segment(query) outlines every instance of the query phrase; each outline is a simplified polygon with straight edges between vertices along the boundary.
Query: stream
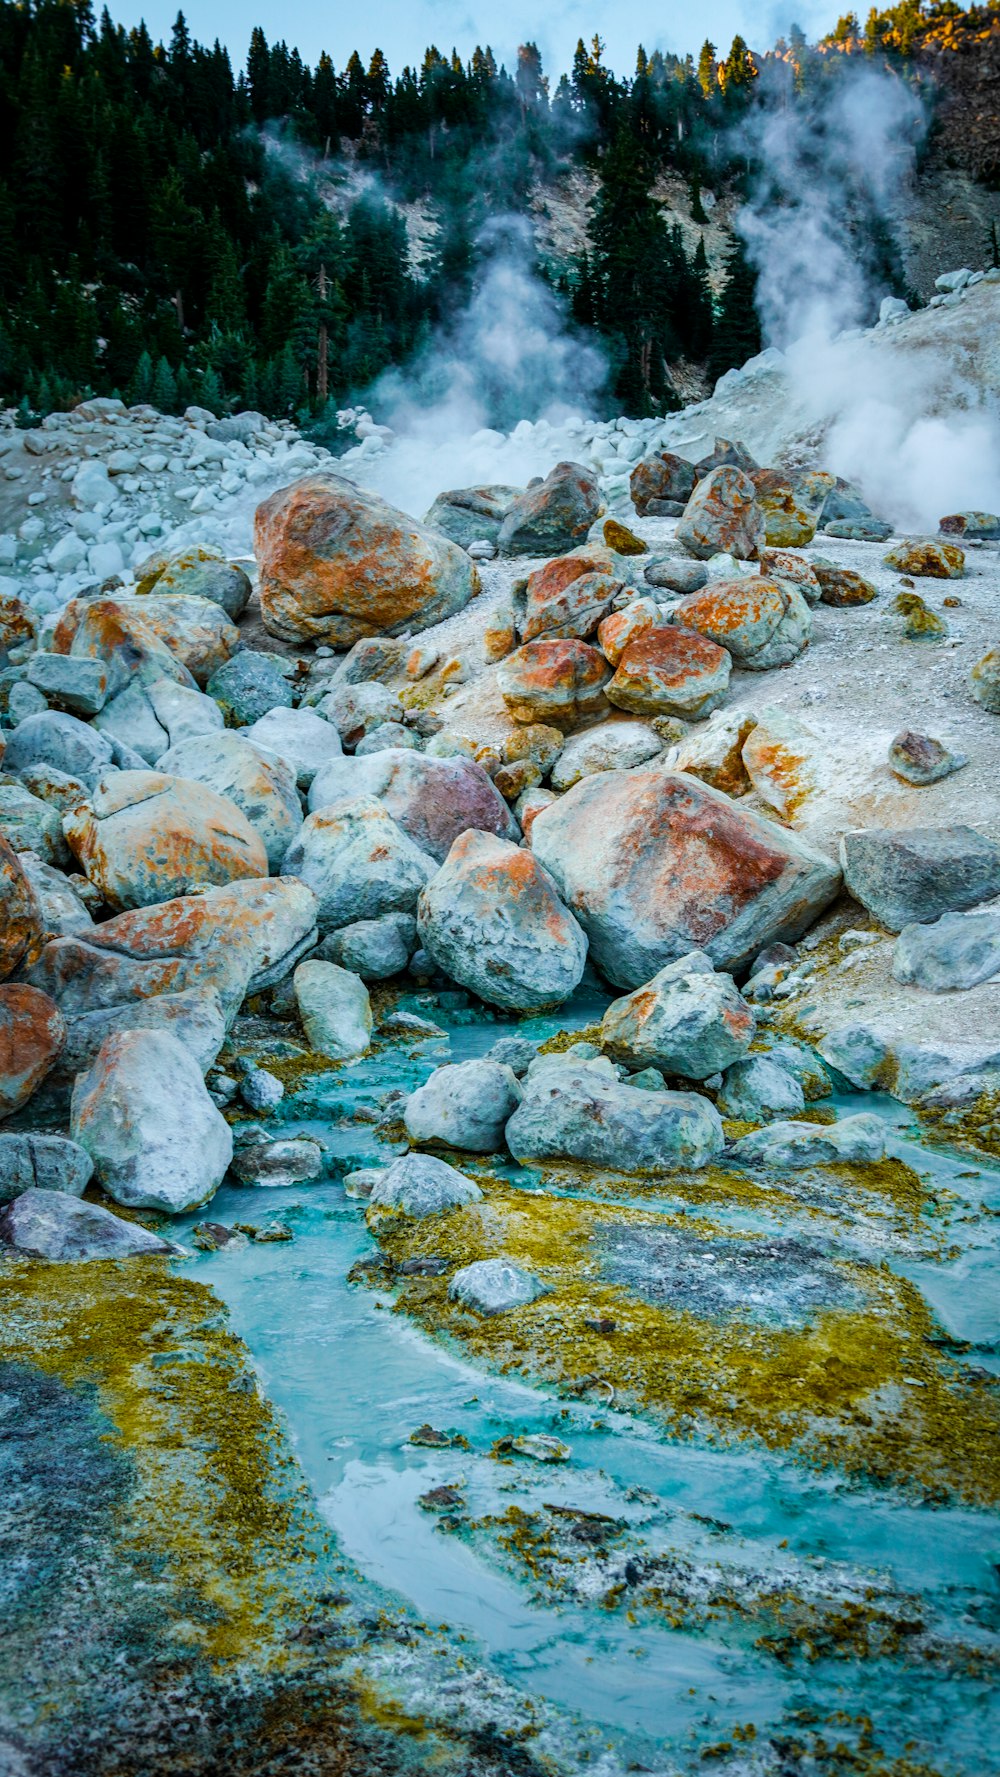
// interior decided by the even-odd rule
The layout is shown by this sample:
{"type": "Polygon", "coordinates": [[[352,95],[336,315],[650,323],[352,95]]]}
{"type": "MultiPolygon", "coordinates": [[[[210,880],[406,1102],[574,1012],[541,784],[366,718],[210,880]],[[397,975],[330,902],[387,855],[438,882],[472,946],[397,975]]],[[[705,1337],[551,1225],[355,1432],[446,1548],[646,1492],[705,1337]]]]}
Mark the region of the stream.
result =
{"type": "MultiPolygon", "coordinates": [[[[321,1135],[338,1177],[288,1189],[223,1187],[212,1202],[210,1219],[226,1223],[283,1221],[294,1233],[292,1243],[239,1242],[210,1253],[188,1247],[195,1214],[178,1225],[185,1271],[214,1286],[251,1353],[263,1388],[284,1417],[321,1512],[373,1600],[388,1596],[422,1620],[468,1640],[470,1654],[573,1728],[565,1744],[595,1730],[612,1770],[694,1771],[742,1723],[759,1749],[843,1718],[843,1739],[856,1746],[858,1718],[871,1717],[881,1760],[860,1768],[887,1772],[906,1756],[932,1758],[934,1772],[980,1777],[1000,1770],[1000,1700],[995,1682],[998,1626],[996,1523],[974,1508],[919,1500],[766,1450],[669,1439],[638,1417],[593,1397],[577,1401],[476,1367],[393,1312],[391,1291],[346,1281],[352,1266],[376,1252],[361,1203],[346,1196],[339,1174],[387,1156],[373,1128],[344,1120],[354,1105],[374,1102],[389,1086],[413,1089],[441,1062],[484,1054],[507,1027],[476,1018],[406,1049],[384,1048],[286,1100],[271,1133],[321,1135]],[[571,1524],[614,1520],[622,1572],[632,1560],[668,1562],[689,1602],[679,1619],[601,1606],[609,1569],[580,1548],[576,1583],[546,1593],[510,1559],[494,1528],[512,1506],[571,1524]],[[930,1640],[913,1659],[899,1636],[855,1659],[819,1643],[804,1661],[760,1646],[760,1621],[718,1609],[718,1595],[755,1598],[769,1577],[820,1609],[848,1614],[860,1600],[926,1625],[930,1640]],[[571,1454],[557,1465],[495,1459],[496,1440],[526,1433],[558,1437],[571,1454]],[[420,1507],[420,1496],[441,1485],[461,1489],[472,1531],[420,1507]],[[429,1448],[408,1441],[421,1424],[460,1432],[468,1447],[429,1448]]],[[[1000,1210],[1000,1169],[917,1142],[910,1113],[894,1101],[861,1094],[832,1102],[838,1114],[873,1108],[892,1125],[891,1151],[934,1180],[949,1202],[949,1256],[891,1256],[890,1263],[919,1287],[948,1338],[975,1342],[967,1362],[997,1371],[996,1213],[1000,1210]]],[[[592,1022],[604,1004],[582,995],[556,1017],[525,1020],[518,1030],[535,1039],[592,1022]]],[[[736,1228],[760,1227],[762,1216],[738,1205],[715,1216],[736,1228]]],[[[505,1176],[531,1191],[538,1180],[511,1164],[505,1176]]],[[[780,1763],[747,1763],[746,1771],[784,1769],[780,1763]]]]}

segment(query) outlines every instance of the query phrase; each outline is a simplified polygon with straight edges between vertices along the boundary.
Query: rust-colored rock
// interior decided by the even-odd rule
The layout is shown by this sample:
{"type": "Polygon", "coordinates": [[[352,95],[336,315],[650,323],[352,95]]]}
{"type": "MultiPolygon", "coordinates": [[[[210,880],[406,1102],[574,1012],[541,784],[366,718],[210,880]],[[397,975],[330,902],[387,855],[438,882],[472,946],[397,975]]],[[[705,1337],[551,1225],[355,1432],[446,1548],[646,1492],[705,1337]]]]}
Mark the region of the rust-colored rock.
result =
{"type": "Polygon", "coordinates": [[[756,725],[756,717],[747,711],[719,711],[705,724],[682,739],[672,762],[675,769],[695,777],[731,797],[740,797],[751,789],[751,781],[742,756],[744,744],[756,725]]]}
{"type": "Polygon", "coordinates": [[[256,510],[255,545],[260,571],[260,600],[265,627],[284,640],[322,642],[344,649],[365,636],[423,629],[461,610],[480,586],[476,569],[464,551],[440,532],[419,523],[367,491],[334,475],[315,475],[277,491],[256,510]]]}
{"type": "Polygon", "coordinates": [[[677,525],[676,540],[693,556],[704,561],[721,551],[741,559],[756,559],[765,542],[765,521],[753,482],[742,469],[729,465],[724,465],[710,471],[696,486],[677,525]]]}
{"type": "Polygon", "coordinates": [[[883,558],[885,564],[901,573],[919,577],[952,578],[960,575],[964,572],[965,558],[963,550],[955,544],[927,538],[905,539],[889,550],[883,558]]]}
{"type": "Polygon", "coordinates": [[[701,591],[683,597],[673,613],[678,624],[695,630],[727,649],[736,665],[748,670],[765,670],[787,664],[807,646],[811,632],[811,611],[795,586],[787,582],[747,575],[737,579],[712,582],[701,591]]]}
{"type": "Polygon", "coordinates": [[[637,714],[677,716],[696,720],[708,715],[724,699],[731,671],[731,658],[726,650],[699,633],[672,625],[648,629],[626,646],[605,695],[617,707],[637,714]]]}
{"type": "Polygon", "coordinates": [[[33,986],[9,982],[0,986],[0,1118],[5,1118],[26,1102],[55,1063],[66,1036],[66,1026],[58,1007],[48,995],[33,986]]]}
{"type": "Polygon", "coordinates": [[[622,582],[609,569],[606,551],[589,553],[579,552],[554,559],[528,577],[525,586],[525,611],[521,629],[522,641],[527,642],[545,637],[586,638],[593,634],[617,593],[622,590],[622,582]]]}
{"type": "Polygon", "coordinates": [[[37,621],[30,608],[14,595],[0,595],[0,654],[4,654],[11,648],[28,641],[33,641],[37,632],[37,621]]]}
{"type": "Polygon", "coordinates": [[[53,652],[103,661],[107,669],[108,695],[113,698],[137,677],[144,685],[166,677],[194,689],[194,679],[183,664],[154,632],[143,616],[146,599],[73,600],[65,608],[56,627],[51,645],[53,652]]]}
{"type": "Polygon", "coordinates": [[[688,461],[670,451],[659,451],[644,459],[635,466],[630,475],[630,492],[636,512],[642,517],[649,511],[650,503],[664,501],[686,503],[695,487],[695,467],[688,461]]]}
{"type": "MultiPolygon", "coordinates": [[[[198,595],[163,591],[135,597],[121,596],[111,600],[71,600],[56,627],[53,652],[110,660],[125,664],[130,643],[141,661],[151,650],[150,638],[162,646],[185,673],[201,686],[229,659],[239,640],[239,632],[220,604],[198,595]]],[[[152,651],[153,664],[162,665],[162,657],[152,651]]],[[[122,688],[123,681],[112,684],[112,693],[122,688]]],[[[139,662],[133,662],[129,677],[133,676],[139,662]]],[[[151,674],[144,672],[140,674],[147,683],[151,674]]]]}
{"type": "Polygon", "coordinates": [[[30,962],[40,949],[44,933],[41,912],[28,879],[14,850],[0,834],[0,980],[4,980],[24,962],[30,962]]]}
{"type": "Polygon", "coordinates": [[[561,462],[538,484],[525,490],[509,507],[498,533],[498,549],[501,556],[552,555],[573,549],[584,542],[593,523],[604,509],[597,480],[590,470],[577,463],[561,462]]]}
{"type": "Polygon", "coordinates": [[[604,690],[611,677],[611,670],[602,653],[582,641],[571,639],[530,641],[505,660],[498,670],[497,679],[506,707],[513,719],[520,722],[550,724],[568,731],[587,717],[608,711],[604,690]]]}
{"type": "Polygon", "coordinates": [[[153,905],[198,887],[267,876],[269,863],[263,841],[234,802],[202,783],[153,771],[117,771],[101,779],[89,803],[63,818],[68,843],[88,879],[99,888],[106,903],[117,911],[153,905]]]}
{"type": "Polygon", "coordinates": [[[877,588],[857,571],[816,560],[812,565],[821,589],[821,598],[823,603],[836,608],[850,608],[872,602],[878,595],[877,588]]]}
{"type": "Polygon", "coordinates": [[[792,484],[782,472],[772,469],[750,471],[750,478],[756,489],[758,502],[764,515],[766,541],[769,546],[782,549],[802,547],[810,542],[815,534],[818,516],[798,497],[792,484]]]}
{"type": "Polygon", "coordinates": [[[837,893],[841,874],[831,862],[795,834],[739,806],[695,778],[659,770],[604,773],[586,777],[536,817],[532,830],[532,851],[552,877],[564,902],[589,935],[592,959],[613,984],[633,989],[650,980],[666,963],[694,949],[703,949],[717,967],[732,971],[746,965],[766,943],[800,936],[837,893]]]}
{"type": "Polygon", "coordinates": [[[765,578],[785,580],[797,586],[808,604],[814,605],[820,601],[822,588],[814,568],[805,557],[785,549],[767,547],[761,554],[761,570],[765,578]]]}
{"type": "Polygon", "coordinates": [[[660,619],[659,608],[653,598],[639,597],[622,609],[610,612],[602,621],[598,628],[598,644],[612,666],[617,666],[622,654],[632,641],[656,625],[660,619]]]}

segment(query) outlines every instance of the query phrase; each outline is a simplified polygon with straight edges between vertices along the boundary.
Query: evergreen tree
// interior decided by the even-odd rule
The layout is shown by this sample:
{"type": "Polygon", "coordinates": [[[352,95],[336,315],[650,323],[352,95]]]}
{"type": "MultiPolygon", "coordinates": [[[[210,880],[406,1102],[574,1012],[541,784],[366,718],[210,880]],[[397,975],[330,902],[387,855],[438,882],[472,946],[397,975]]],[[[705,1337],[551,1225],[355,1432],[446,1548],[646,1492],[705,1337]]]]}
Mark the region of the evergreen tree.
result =
{"type": "Polygon", "coordinates": [[[716,46],[706,39],[699,54],[697,69],[697,81],[705,98],[711,97],[717,88],[716,46]]]}
{"type": "Polygon", "coordinates": [[[742,243],[737,240],[732,245],[726,263],[726,281],[720,298],[713,331],[709,368],[711,378],[716,379],[729,369],[739,367],[761,350],[761,334],[755,306],[756,276],[747,258],[742,243]]]}
{"type": "Polygon", "coordinates": [[[161,412],[169,414],[176,411],[178,399],[178,385],[172,369],[166,357],[161,356],[157,363],[152,383],[150,398],[152,405],[161,412]]]}

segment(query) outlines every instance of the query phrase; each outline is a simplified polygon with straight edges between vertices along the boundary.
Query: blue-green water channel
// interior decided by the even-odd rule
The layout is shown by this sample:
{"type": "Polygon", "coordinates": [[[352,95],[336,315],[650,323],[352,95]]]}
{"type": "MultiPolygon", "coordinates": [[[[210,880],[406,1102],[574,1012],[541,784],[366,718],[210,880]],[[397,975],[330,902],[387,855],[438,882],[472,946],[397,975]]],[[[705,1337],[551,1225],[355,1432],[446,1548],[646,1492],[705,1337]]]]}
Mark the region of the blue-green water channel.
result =
{"type": "MultiPolygon", "coordinates": [[[[360,1203],[347,1198],[338,1178],[279,1191],[225,1187],[212,1202],[210,1217],[223,1223],[283,1221],[295,1232],[291,1244],[241,1243],[179,1261],[218,1291],[252,1354],[264,1389],[283,1414],[321,1511],[372,1593],[389,1593],[422,1619],[468,1638],[473,1656],[568,1720],[600,1726],[613,1769],[691,1770],[739,1724],[755,1724],[753,1771],[778,1771],[767,1736],[785,1746],[789,1725],[870,1716],[879,1759],[850,1769],[891,1770],[907,1749],[933,1772],[978,1777],[1000,1771],[1000,1696],[968,1653],[998,1652],[997,1526],[975,1509],[919,1503],[765,1453],[669,1441],[636,1418],[594,1399],[575,1401],[476,1369],[393,1313],[389,1292],[346,1281],[352,1266],[375,1252],[360,1203]],[[866,1597],[890,1609],[915,1604],[936,1636],[937,1655],[779,1661],[707,1612],[680,1628],[601,1609],[598,1599],[550,1600],[526,1583],[484,1538],[456,1535],[418,1504],[421,1495],[444,1483],[460,1490],[471,1518],[555,1504],[625,1522],[643,1548],[676,1554],[698,1596],[764,1575],[831,1605],[866,1597]],[[556,1467],[498,1462],[490,1453],[497,1438],[531,1432],[554,1434],[570,1447],[570,1460],[556,1467]],[[469,1449],[415,1447],[409,1435],[424,1422],[462,1432],[469,1449]]],[[[948,1196],[957,1252],[943,1260],[896,1255],[891,1262],[918,1284],[951,1337],[977,1341],[974,1362],[995,1368],[997,1256],[987,1209],[1000,1209],[1000,1171],[916,1144],[907,1112],[891,1101],[853,1097],[839,1110],[877,1109],[893,1124],[892,1151],[935,1178],[948,1196]]],[[[389,1086],[410,1089],[443,1061],[486,1052],[504,1028],[483,1020],[398,1051],[384,1049],[287,1105],[274,1134],[321,1134],[338,1173],[386,1154],[373,1130],[344,1119],[354,1106],[375,1104],[389,1086]]],[[[600,1008],[584,999],[557,1019],[525,1025],[533,1037],[592,1019],[600,1008]]],[[[733,1225],[752,1226],[754,1216],[734,1208],[733,1225]]],[[[182,1242],[197,1217],[177,1229],[182,1242]]]]}

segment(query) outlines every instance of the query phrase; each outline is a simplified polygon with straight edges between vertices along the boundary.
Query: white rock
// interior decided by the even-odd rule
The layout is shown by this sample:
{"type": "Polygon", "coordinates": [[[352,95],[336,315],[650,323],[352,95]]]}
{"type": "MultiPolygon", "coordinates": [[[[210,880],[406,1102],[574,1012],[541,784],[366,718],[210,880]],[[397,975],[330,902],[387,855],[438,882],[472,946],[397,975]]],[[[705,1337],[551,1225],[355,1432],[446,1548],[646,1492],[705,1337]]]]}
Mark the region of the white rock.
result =
{"type": "Polygon", "coordinates": [[[336,1060],[352,1059],[365,1053],[370,1046],[373,1019],[368,991],[360,977],[331,962],[308,960],[299,964],[293,974],[293,985],[300,1016],[312,1051],[336,1060]]]}
{"type": "Polygon", "coordinates": [[[371,1206],[397,1212],[414,1219],[420,1219],[481,1200],[483,1193],[476,1184],[447,1163],[430,1155],[410,1153],[396,1159],[376,1180],[369,1198],[371,1206]]]}
{"type": "Polygon", "coordinates": [[[451,1280],[448,1296],[483,1315],[491,1315],[528,1305],[545,1293],[544,1286],[530,1273],[501,1257],[474,1262],[458,1271],[451,1280]]]}

